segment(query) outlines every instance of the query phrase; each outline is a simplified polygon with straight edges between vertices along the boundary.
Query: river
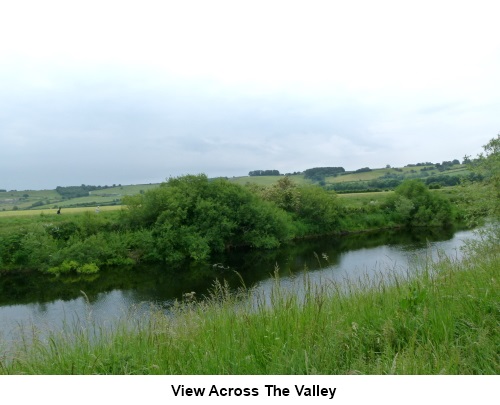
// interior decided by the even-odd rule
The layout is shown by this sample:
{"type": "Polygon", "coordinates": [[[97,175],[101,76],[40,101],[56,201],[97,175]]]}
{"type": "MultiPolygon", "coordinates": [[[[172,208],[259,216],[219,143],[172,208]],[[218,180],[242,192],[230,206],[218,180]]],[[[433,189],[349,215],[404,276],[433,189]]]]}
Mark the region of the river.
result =
{"type": "Polygon", "coordinates": [[[180,268],[170,268],[166,266],[137,266],[132,268],[105,270],[91,276],[51,277],[39,274],[0,275],[0,346],[19,339],[22,334],[56,330],[91,318],[95,324],[108,324],[132,311],[136,314],[146,310],[153,305],[167,309],[177,300],[182,300],[183,294],[193,292],[198,300],[209,294],[215,280],[226,280],[232,288],[242,287],[242,282],[256,294],[268,294],[274,283],[273,274],[278,268],[282,287],[298,289],[297,282],[305,271],[313,284],[334,282],[341,285],[348,279],[365,281],[390,272],[407,273],[411,263],[430,256],[435,257],[440,252],[459,260],[462,254],[461,249],[467,239],[476,238],[475,232],[468,230],[422,230],[410,232],[393,230],[365,233],[347,236],[312,239],[293,243],[273,251],[233,251],[214,258],[212,262],[202,265],[186,265],[180,268]]]}

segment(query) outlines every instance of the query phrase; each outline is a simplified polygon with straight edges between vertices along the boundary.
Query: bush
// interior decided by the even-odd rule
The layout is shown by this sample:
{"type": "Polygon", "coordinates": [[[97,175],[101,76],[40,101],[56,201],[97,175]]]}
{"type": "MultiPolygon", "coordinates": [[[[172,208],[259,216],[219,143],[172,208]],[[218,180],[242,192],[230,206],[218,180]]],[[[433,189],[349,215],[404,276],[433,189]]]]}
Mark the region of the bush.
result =
{"type": "Polygon", "coordinates": [[[311,186],[304,186],[299,189],[300,195],[300,205],[296,215],[298,221],[306,225],[307,233],[318,234],[326,234],[338,230],[340,222],[340,205],[335,194],[330,193],[319,187],[311,186]]]}
{"type": "Polygon", "coordinates": [[[152,248],[157,256],[168,262],[177,261],[189,258],[196,260],[204,260],[213,252],[220,252],[233,246],[276,247],[282,242],[292,237],[290,218],[283,211],[261,199],[248,189],[223,179],[210,180],[204,175],[190,175],[170,179],[159,187],[125,200],[129,207],[128,221],[131,227],[136,230],[150,229],[154,242],[152,248]]]}
{"type": "Polygon", "coordinates": [[[94,274],[98,272],[99,272],[99,267],[94,263],[87,263],[77,268],[77,273],[82,274],[94,274]]]}
{"type": "Polygon", "coordinates": [[[452,218],[452,210],[451,203],[435,193],[431,193],[424,183],[419,180],[405,180],[401,185],[396,188],[394,195],[387,200],[386,207],[389,212],[393,214],[395,221],[410,226],[445,226],[451,224],[452,218]]]}
{"type": "Polygon", "coordinates": [[[55,274],[55,275],[72,273],[76,272],[79,267],[80,267],[79,263],[73,260],[66,260],[58,266],[51,267],[46,271],[50,274],[55,274]]]}

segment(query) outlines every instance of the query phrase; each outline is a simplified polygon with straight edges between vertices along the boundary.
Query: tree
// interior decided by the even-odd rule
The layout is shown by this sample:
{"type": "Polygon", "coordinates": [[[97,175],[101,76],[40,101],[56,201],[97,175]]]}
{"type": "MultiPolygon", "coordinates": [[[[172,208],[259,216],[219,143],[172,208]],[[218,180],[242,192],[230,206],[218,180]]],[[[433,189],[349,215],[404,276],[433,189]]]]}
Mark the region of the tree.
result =
{"type": "Polygon", "coordinates": [[[336,176],[346,171],[343,167],[317,167],[315,168],[311,168],[304,171],[304,178],[319,182],[320,181],[325,179],[325,177],[336,176]]]}
{"type": "Polygon", "coordinates": [[[500,217],[500,134],[495,138],[491,139],[487,144],[483,146],[484,153],[479,154],[477,158],[472,161],[469,160],[469,169],[480,178],[482,179],[482,182],[473,182],[468,185],[468,190],[469,200],[472,204],[471,210],[472,216],[484,214],[496,217],[500,217]]]}
{"type": "Polygon", "coordinates": [[[390,197],[387,203],[387,207],[395,216],[395,220],[408,226],[445,226],[450,224],[452,219],[452,208],[450,202],[439,195],[431,192],[421,180],[415,179],[410,180],[406,180],[397,187],[393,196],[390,197]]]}
{"type": "Polygon", "coordinates": [[[300,204],[300,196],[297,185],[288,177],[286,176],[279,179],[273,186],[263,189],[261,193],[262,197],[266,200],[271,201],[276,204],[280,208],[290,212],[297,212],[300,204]]]}
{"type": "Polygon", "coordinates": [[[312,186],[302,186],[299,188],[300,198],[299,208],[296,214],[297,220],[306,225],[307,229],[306,233],[313,234],[325,234],[334,232],[339,230],[341,211],[340,205],[336,194],[327,191],[320,187],[312,186]]]}
{"type": "Polygon", "coordinates": [[[292,237],[291,222],[288,214],[273,204],[261,199],[249,189],[222,179],[210,180],[204,175],[189,175],[171,179],[157,187],[141,194],[126,198],[125,202],[129,208],[128,220],[133,228],[150,229],[154,242],[153,248],[158,256],[169,263],[189,258],[196,260],[204,260],[213,252],[219,252],[234,246],[243,246],[273,248],[292,237]]]}
{"type": "Polygon", "coordinates": [[[249,176],[279,176],[280,174],[281,173],[277,170],[273,169],[274,170],[257,170],[251,171],[249,172],[249,176]]]}
{"type": "Polygon", "coordinates": [[[327,191],[320,187],[311,185],[299,186],[287,177],[279,179],[273,186],[257,190],[258,194],[264,199],[274,204],[279,208],[291,214],[297,227],[297,231],[300,236],[307,234],[325,234],[337,231],[340,223],[340,206],[336,194],[327,191]]]}

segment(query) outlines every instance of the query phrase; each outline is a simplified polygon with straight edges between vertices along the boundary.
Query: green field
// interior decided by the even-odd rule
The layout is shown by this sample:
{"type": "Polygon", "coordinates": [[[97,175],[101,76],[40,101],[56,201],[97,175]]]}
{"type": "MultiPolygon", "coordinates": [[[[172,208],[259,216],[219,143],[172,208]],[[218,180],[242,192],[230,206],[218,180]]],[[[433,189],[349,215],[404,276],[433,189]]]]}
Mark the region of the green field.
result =
{"type": "Polygon", "coordinates": [[[75,198],[65,199],[55,190],[36,190],[14,191],[0,192],[0,213],[8,211],[23,211],[27,210],[31,211],[40,212],[40,210],[49,212],[59,207],[68,208],[82,207],[83,206],[91,207],[111,205],[120,205],[121,201],[124,196],[133,195],[141,193],[158,186],[158,184],[142,184],[140,185],[121,185],[104,189],[101,189],[90,192],[88,196],[75,198]],[[38,206],[33,207],[34,203],[38,206]]]}
{"type": "Polygon", "coordinates": [[[452,169],[441,172],[436,169],[430,170],[431,166],[395,168],[386,168],[374,169],[368,172],[352,173],[347,174],[334,177],[327,177],[325,180],[327,184],[331,184],[347,182],[367,181],[379,179],[387,175],[401,175],[407,178],[425,178],[437,175],[441,175],[452,176],[450,175],[462,176],[469,173],[465,165],[456,165],[452,169]],[[423,171],[422,169],[428,169],[423,171]]]}
{"type": "MultiPolygon", "coordinates": [[[[407,178],[425,178],[437,175],[456,176],[462,176],[468,174],[469,172],[465,165],[455,165],[451,169],[440,172],[437,168],[430,170],[433,166],[417,166],[398,168],[380,168],[369,171],[356,173],[348,173],[337,176],[326,177],[325,180],[326,185],[331,184],[335,184],[348,182],[369,181],[379,179],[389,175],[398,175],[407,178]]],[[[251,183],[263,186],[267,186],[272,185],[284,176],[242,176],[238,177],[229,178],[230,181],[242,185],[251,183]]],[[[290,179],[299,185],[310,184],[314,184],[313,180],[305,179],[303,175],[290,175],[290,179]]]]}
{"type": "Polygon", "coordinates": [[[40,202],[55,202],[61,199],[61,196],[54,190],[25,190],[23,191],[14,191],[0,192],[0,212],[12,210],[16,207],[20,210],[25,210],[32,206],[32,204],[40,202]]]}
{"type": "MultiPolygon", "coordinates": [[[[46,208],[48,209],[26,210],[4,211],[0,211],[0,218],[16,217],[20,217],[47,216],[57,215],[57,208],[46,208]]],[[[61,209],[61,216],[72,214],[79,214],[85,212],[95,212],[97,206],[95,207],[88,207],[66,208],[61,209]]],[[[110,206],[99,206],[99,212],[122,210],[124,206],[116,205],[110,206]]]]}
{"type": "Polygon", "coordinates": [[[384,191],[380,192],[354,193],[339,194],[339,198],[344,202],[350,206],[355,207],[359,207],[368,205],[379,204],[383,202],[389,195],[393,194],[393,191],[384,191]]]}
{"type": "MultiPolygon", "coordinates": [[[[281,178],[284,176],[242,176],[240,177],[235,177],[227,179],[231,182],[242,185],[251,184],[256,184],[260,186],[270,186],[274,184],[281,178]]],[[[311,180],[304,179],[304,175],[293,175],[289,176],[292,181],[299,185],[312,184],[311,180]]]]}
{"type": "Polygon", "coordinates": [[[398,173],[393,169],[375,169],[369,172],[353,173],[347,174],[334,177],[327,177],[326,180],[327,183],[339,183],[343,182],[364,181],[368,181],[376,179],[382,176],[387,173],[398,173]]]}

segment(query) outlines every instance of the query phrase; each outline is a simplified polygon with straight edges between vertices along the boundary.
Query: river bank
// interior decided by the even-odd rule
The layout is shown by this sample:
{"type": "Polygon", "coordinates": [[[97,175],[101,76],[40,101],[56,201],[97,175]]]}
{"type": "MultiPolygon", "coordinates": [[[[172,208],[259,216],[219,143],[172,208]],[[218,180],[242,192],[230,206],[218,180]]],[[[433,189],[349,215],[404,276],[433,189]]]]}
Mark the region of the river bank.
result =
{"type": "Polygon", "coordinates": [[[337,283],[313,284],[304,276],[304,296],[285,290],[276,279],[271,292],[260,299],[250,298],[250,290],[231,291],[222,283],[216,283],[205,301],[180,303],[174,308],[175,316],[167,316],[160,310],[154,311],[142,322],[121,319],[113,329],[104,330],[91,324],[84,328],[77,325],[43,339],[34,336],[30,345],[19,344],[9,357],[14,361],[8,361],[5,354],[1,361],[0,374],[252,374],[498,374],[500,370],[498,351],[500,340],[500,290],[499,286],[500,252],[498,240],[469,244],[460,260],[444,255],[414,265],[412,278],[395,273],[389,282],[362,284],[352,281],[347,289],[339,288],[337,283]]]}

